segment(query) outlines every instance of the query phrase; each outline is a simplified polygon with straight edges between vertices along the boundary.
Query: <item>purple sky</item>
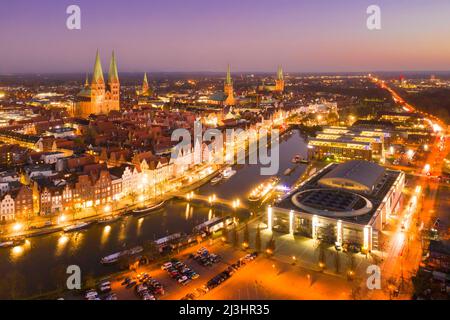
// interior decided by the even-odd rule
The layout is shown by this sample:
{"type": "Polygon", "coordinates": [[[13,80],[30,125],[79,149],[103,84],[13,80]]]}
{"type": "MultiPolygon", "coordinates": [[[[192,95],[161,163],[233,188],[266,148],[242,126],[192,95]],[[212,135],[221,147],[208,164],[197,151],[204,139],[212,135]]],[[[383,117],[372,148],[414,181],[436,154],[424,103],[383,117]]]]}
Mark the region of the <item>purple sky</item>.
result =
{"type": "Polygon", "coordinates": [[[410,0],[232,0],[82,0],[15,0],[3,2],[0,12],[0,74],[30,72],[92,72],[96,48],[100,50],[103,68],[106,73],[112,49],[116,50],[119,72],[168,71],[224,71],[228,62],[234,71],[275,71],[278,64],[283,64],[285,71],[297,72],[419,70],[450,70],[450,1],[410,0]],[[371,4],[378,4],[382,11],[382,31],[369,31],[366,27],[366,7],[371,4]],[[82,29],[78,31],[66,29],[66,7],[71,4],[80,5],[82,14],[82,29]]]}

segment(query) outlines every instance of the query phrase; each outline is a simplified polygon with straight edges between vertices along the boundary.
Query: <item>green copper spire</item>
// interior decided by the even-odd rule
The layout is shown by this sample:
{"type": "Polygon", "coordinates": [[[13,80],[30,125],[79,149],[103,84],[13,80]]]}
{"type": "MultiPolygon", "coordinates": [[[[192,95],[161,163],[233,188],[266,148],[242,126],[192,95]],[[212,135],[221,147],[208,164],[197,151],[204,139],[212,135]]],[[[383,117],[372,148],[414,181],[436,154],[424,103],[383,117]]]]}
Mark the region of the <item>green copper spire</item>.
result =
{"type": "Polygon", "coordinates": [[[97,49],[96,57],[93,74],[92,83],[103,82],[104,82],[103,73],[98,50],[97,49]]]}
{"type": "Polygon", "coordinates": [[[148,86],[148,83],[147,74],[145,71],[144,75],[143,84],[144,86],[148,86]]]}
{"type": "Polygon", "coordinates": [[[284,76],[283,75],[283,71],[281,66],[278,67],[277,75],[277,79],[279,80],[283,80],[284,76]]]}
{"type": "Polygon", "coordinates": [[[108,76],[108,82],[111,83],[115,82],[119,82],[117,67],[114,51],[112,53],[112,57],[110,63],[109,71],[108,76]]]}
{"type": "Polygon", "coordinates": [[[228,64],[226,79],[226,84],[230,85],[232,84],[231,73],[230,69],[230,65],[228,64]]]}

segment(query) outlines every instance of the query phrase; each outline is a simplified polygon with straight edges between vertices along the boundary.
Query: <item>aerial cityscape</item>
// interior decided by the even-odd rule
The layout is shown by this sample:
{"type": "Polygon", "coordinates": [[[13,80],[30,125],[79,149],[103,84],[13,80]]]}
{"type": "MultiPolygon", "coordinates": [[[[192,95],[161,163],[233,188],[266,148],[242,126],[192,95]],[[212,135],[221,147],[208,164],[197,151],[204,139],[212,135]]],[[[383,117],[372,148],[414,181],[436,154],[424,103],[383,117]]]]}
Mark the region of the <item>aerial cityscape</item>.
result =
{"type": "MultiPolygon", "coordinates": [[[[444,13],[450,11],[450,3],[409,0],[410,14],[422,23],[421,27],[401,25],[412,21],[401,14],[405,3],[353,1],[335,5],[325,1],[236,2],[190,1],[121,1],[110,7],[106,1],[16,1],[0,14],[0,191],[0,300],[265,300],[449,300],[450,268],[449,214],[450,210],[450,24],[444,13]],[[319,15],[325,14],[321,25],[319,15]]],[[[258,304],[249,314],[269,314],[269,310],[258,304]]]]}

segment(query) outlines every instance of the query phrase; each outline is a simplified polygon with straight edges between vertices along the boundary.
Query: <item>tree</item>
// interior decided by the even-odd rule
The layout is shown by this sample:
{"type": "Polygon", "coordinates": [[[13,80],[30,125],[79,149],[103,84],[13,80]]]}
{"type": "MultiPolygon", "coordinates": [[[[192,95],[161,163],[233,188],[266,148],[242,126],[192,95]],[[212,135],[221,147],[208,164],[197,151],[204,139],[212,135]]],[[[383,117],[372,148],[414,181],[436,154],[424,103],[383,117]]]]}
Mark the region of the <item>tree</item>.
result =
{"type": "Polygon", "coordinates": [[[233,245],[234,247],[238,247],[239,245],[239,238],[238,234],[237,229],[235,226],[233,229],[233,245]]]}
{"type": "Polygon", "coordinates": [[[80,212],[81,212],[81,209],[78,205],[77,207],[74,203],[74,206],[73,204],[71,208],[72,216],[72,220],[75,220],[80,212]]]}
{"type": "Polygon", "coordinates": [[[243,243],[247,244],[248,246],[249,244],[249,232],[248,223],[245,223],[243,234],[243,243]]]}
{"type": "Polygon", "coordinates": [[[88,274],[85,279],[84,286],[85,289],[88,289],[95,288],[96,284],[96,282],[95,278],[92,274],[88,274]]]}
{"type": "Polygon", "coordinates": [[[224,226],[223,230],[222,228],[222,237],[224,242],[227,242],[228,240],[229,234],[227,226],[224,226]]]}
{"type": "Polygon", "coordinates": [[[266,245],[266,252],[269,254],[273,254],[273,253],[275,250],[275,240],[273,236],[269,239],[269,240],[266,245]]]}
{"type": "Polygon", "coordinates": [[[338,251],[336,251],[335,254],[335,269],[336,273],[339,273],[340,271],[340,256],[338,251]]]}
{"type": "Polygon", "coordinates": [[[326,259],[326,249],[327,245],[325,241],[323,240],[318,240],[320,241],[318,246],[319,252],[319,265],[325,265],[326,259]]]}
{"type": "Polygon", "coordinates": [[[322,241],[329,244],[333,244],[336,240],[336,234],[335,227],[333,224],[329,224],[323,229],[322,230],[322,241]]]}
{"type": "Polygon", "coordinates": [[[255,241],[255,250],[258,252],[262,251],[261,250],[261,233],[260,226],[259,223],[256,230],[255,241]]]}
{"type": "Polygon", "coordinates": [[[132,204],[135,204],[137,199],[137,193],[135,191],[131,191],[129,194],[129,196],[132,202],[132,204]]]}

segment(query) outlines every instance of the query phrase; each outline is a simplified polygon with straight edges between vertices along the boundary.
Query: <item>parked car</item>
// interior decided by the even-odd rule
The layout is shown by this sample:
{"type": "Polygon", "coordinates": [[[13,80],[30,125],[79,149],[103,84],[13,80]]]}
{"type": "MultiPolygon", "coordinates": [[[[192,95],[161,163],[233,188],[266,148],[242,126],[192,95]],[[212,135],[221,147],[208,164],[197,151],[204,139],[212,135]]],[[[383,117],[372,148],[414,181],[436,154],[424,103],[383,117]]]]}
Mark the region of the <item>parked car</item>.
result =
{"type": "Polygon", "coordinates": [[[166,270],[172,267],[172,263],[171,262],[168,262],[164,263],[161,267],[162,270],[166,270]]]}

